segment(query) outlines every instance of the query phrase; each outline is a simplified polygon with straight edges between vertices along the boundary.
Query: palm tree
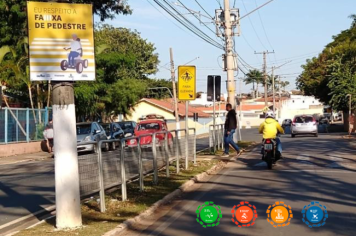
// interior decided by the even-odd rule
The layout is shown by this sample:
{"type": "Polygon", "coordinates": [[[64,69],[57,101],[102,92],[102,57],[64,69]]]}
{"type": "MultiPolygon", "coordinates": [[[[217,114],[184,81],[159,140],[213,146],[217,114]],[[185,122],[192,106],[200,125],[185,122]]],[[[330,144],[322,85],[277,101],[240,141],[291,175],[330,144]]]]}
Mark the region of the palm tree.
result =
{"type": "Polygon", "coordinates": [[[258,86],[261,81],[263,81],[263,76],[261,72],[255,69],[254,70],[250,70],[246,75],[246,79],[245,77],[244,82],[247,84],[253,84],[253,96],[256,97],[256,92],[258,92],[258,86]],[[255,82],[257,86],[256,85],[256,90],[255,87],[255,82]]]}
{"type": "Polygon", "coordinates": [[[281,81],[281,83],[280,83],[282,88],[283,88],[284,91],[286,91],[286,86],[287,88],[290,83],[289,81],[281,81]]]}
{"type": "Polygon", "coordinates": [[[351,23],[351,28],[356,28],[356,14],[353,14],[348,17],[353,20],[352,25],[351,23]]]}

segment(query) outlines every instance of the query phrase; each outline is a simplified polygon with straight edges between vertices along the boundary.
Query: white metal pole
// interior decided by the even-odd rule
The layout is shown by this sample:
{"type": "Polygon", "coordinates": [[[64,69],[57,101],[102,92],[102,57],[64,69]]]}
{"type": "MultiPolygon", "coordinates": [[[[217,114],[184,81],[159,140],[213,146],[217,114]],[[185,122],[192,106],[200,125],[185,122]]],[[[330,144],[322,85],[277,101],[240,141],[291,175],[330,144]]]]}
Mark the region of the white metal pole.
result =
{"type": "Polygon", "coordinates": [[[241,132],[242,118],[242,114],[241,110],[242,102],[242,79],[240,79],[239,88],[240,86],[239,90],[240,88],[240,96],[239,111],[239,138],[241,142],[242,140],[241,132]]]}
{"type": "Polygon", "coordinates": [[[54,140],[55,172],[55,185],[56,207],[56,227],[59,229],[80,227],[82,224],[80,201],[79,180],[76,131],[76,124],[74,98],[74,92],[73,85],[69,83],[63,83],[53,86],[53,120],[54,140]]]}

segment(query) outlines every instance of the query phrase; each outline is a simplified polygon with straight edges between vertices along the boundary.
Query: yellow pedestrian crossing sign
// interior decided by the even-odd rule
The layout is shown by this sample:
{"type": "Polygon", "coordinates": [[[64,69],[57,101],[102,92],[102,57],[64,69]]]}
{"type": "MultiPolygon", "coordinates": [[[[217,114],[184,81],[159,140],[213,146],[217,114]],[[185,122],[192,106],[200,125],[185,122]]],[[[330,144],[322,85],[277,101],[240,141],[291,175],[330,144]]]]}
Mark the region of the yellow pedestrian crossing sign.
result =
{"type": "Polygon", "coordinates": [[[181,100],[195,100],[196,98],[196,67],[194,66],[179,66],[178,69],[178,99],[181,100]]]}

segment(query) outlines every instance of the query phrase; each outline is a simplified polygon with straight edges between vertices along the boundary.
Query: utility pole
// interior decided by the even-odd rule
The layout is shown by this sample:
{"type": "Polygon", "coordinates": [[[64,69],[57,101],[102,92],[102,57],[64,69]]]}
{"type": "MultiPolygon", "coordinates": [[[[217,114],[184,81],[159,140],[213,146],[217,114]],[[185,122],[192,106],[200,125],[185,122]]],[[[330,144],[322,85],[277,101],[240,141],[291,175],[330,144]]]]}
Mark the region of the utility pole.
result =
{"type": "Polygon", "coordinates": [[[179,116],[178,112],[177,95],[176,91],[175,74],[174,62],[173,55],[173,50],[174,49],[170,48],[170,54],[171,72],[171,76],[173,91],[173,97],[174,107],[176,123],[176,130],[179,130],[180,128],[179,116]]]}
{"type": "Polygon", "coordinates": [[[264,66],[263,73],[264,71],[264,94],[265,106],[268,106],[268,99],[267,101],[268,95],[267,78],[267,57],[266,59],[267,54],[271,54],[275,52],[273,51],[274,52],[265,51],[257,53],[255,51],[255,54],[263,54],[264,66]]]}
{"type": "Polygon", "coordinates": [[[235,91],[234,70],[234,63],[233,38],[232,40],[233,34],[231,21],[230,10],[230,4],[229,0],[224,0],[224,4],[225,32],[225,41],[226,43],[225,48],[226,52],[227,79],[228,101],[232,106],[234,109],[235,105],[235,91]]]}
{"type": "Polygon", "coordinates": [[[275,103],[276,105],[275,100],[275,85],[274,72],[275,68],[276,67],[272,66],[272,76],[271,74],[272,78],[272,86],[273,102],[273,114],[275,118],[275,109],[276,111],[275,103]]]}
{"type": "Polygon", "coordinates": [[[62,82],[53,86],[52,100],[53,108],[53,119],[55,168],[55,180],[56,212],[56,227],[59,229],[80,227],[82,225],[81,210],[80,203],[79,178],[76,133],[75,105],[74,100],[74,89],[72,83],[62,82]]]}
{"type": "Polygon", "coordinates": [[[278,87],[279,93],[279,100],[278,113],[278,117],[280,120],[281,116],[282,103],[281,100],[281,76],[277,77],[279,78],[279,83],[278,87]]]}

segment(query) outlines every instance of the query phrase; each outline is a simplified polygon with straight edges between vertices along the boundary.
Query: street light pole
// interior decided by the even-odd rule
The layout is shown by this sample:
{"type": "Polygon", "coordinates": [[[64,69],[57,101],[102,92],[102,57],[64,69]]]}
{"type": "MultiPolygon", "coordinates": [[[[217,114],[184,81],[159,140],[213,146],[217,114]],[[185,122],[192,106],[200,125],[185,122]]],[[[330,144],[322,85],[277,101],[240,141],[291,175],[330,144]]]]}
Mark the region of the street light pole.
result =
{"type": "Polygon", "coordinates": [[[171,76],[173,91],[173,96],[174,108],[175,114],[176,126],[176,130],[179,130],[180,128],[179,116],[178,111],[177,96],[176,89],[175,76],[175,72],[173,56],[173,50],[174,49],[170,48],[170,54],[171,72],[171,76]]]}

